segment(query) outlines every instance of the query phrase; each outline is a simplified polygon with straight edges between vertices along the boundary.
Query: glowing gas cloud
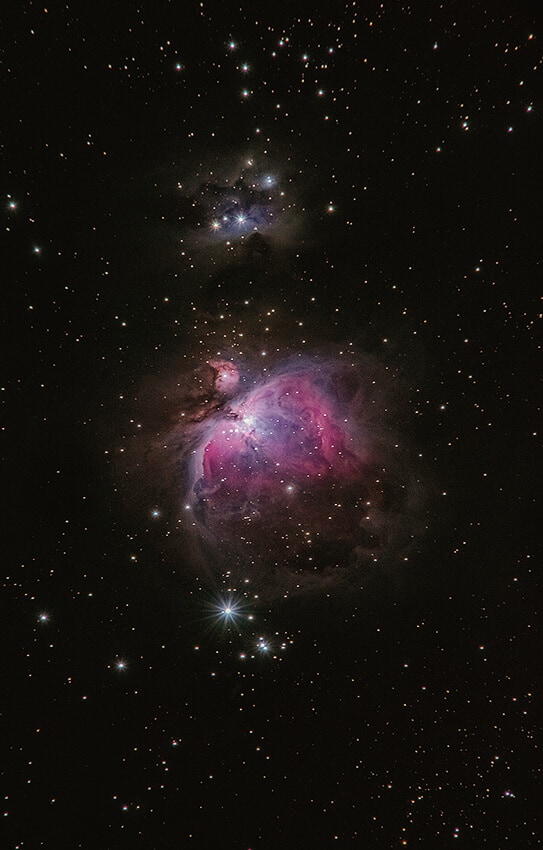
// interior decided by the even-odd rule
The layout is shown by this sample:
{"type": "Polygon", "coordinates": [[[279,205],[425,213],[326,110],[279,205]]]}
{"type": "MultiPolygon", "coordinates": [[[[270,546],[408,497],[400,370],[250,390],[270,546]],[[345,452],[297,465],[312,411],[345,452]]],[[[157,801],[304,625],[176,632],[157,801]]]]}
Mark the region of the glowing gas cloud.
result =
{"type": "Polygon", "coordinates": [[[338,354],[278,357],[270,366],[257,368],[251,356],[214,357],[189,372],[151,384],[152,395],[142,394],[143,419],[148,421],[126,455],[128,479],[155,504],[160,504],[170,526],[167,545],[183,555],[184,566],[223,570],[226,564],[238,574],[256,578],[268,595],[328,587],[337,583],[360,581],[367,572],[401,557],[416,535],[420,520],[421,490],[408,445],[402,444],[390,419],[390,377],[373,359],[349,353],[348,357],[338,354]],[[162,415],[154,422],[152,413],[160,408],[152,397],[158,391],[162,397],[162,415]]]}

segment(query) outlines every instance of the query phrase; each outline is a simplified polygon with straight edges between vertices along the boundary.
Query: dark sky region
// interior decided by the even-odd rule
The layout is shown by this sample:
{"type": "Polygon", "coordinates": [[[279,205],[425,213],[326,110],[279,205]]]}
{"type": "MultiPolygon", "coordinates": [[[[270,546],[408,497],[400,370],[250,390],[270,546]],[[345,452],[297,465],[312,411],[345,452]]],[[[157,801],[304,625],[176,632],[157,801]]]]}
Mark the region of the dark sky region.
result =
{"type": "Polygon", "coordinates": [[[4,99],[1,167],[5,374],[2,382],[6,541],[3,560],[2,849],[124,850],[350,850],[354,848],[529,848],[541,846],[541,721],[540,604],[541,352],[543,17],[536,5],[452,0],[405,3],[126,2],[110,3],[15,3],[1,10],[0,61],[4,99]]]}

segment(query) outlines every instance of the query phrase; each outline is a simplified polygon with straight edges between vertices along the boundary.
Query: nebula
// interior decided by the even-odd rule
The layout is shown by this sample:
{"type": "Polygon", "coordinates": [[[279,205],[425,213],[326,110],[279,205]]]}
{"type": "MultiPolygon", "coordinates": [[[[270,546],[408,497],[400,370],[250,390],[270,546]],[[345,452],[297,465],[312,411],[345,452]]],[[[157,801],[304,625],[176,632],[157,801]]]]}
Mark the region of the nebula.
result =
{"type": "Polygon", "coordinates": [[[168,556],[174,560],[182,555],[185,568],[225,571],[225,563],[240,576],[257,579],[259,589],[269,597],[362,581],[367,573],[403,557],[421,529],[421,484],[408,446],[401,442],[391,420],[390,376],[373,358],[351,353],[346,357],[342,354],[278,357],[271,366],[256,368],[251,356],[214,357],[188,372],[150,383],[151,393],[141,392],[142,420],[147,423],[123,457],[126,481],[151,504],[160,505],[160,515],[168,519],[168,556]],[[162,397],[161,409],[155,395],[162,397]]]}
{"type": "MultiPolygon", "coordinates": [[[[263,381],[243,396],[217,413],[205,429],[197,451],[192,456],[188,495],[198,521],[222,541],[250,540],[252,547],[258,542],[284,547],[298,553],[307,549],[307,527],[310,513],[313,523],[319,518],[321,503],[324,512],[339,513],[323,496],[324,490],[332,494],[354,481],[362,481],[367,464],[365,446],[357,442],[341,409],[342,400],[326,386],[329,378],[319,366],[315,370],[295,367],[263,381]]],[[[311,532],[311,538],[329,537],[329,529],[325,526],[311,532]]],[[[329,517],[335,530],[342,524],[337,517],[329,517]]]]}
{"type": "Polygon", "coordinates": [[[190,257],[195,270],[204,275],[211,269],[223,269],[230,264],[261,256],[268,258],[273,251],[281,253],[299,247],[304,241],[303,225],[305,218],[299,171],[295,170],[288,156],[275,159],[263,150],[242,156],[236,154],[208,157],[206,163],[193,164],[188,173],[185,165],[163,190],[164,200],[161,206],[161,219],[172,227],[172,234],[182,256],[190,257]]]}
{"type": "MultiPolygon", "coordinates": [[[[209,232],[217,239],[237,239],[252,233],[264,233],[273,226],[281,212],[281,194],[274,181],[266,185],[266,178],[259,178],[257,182],[248,183],[244,178],[240,178],[231,186],[222,187],[214,184],[202,186],[199,193],[199,206],[202,212],[202,222],[209,232]]],[[[267,180],[272,181],[271,177],[267,180]]]]}

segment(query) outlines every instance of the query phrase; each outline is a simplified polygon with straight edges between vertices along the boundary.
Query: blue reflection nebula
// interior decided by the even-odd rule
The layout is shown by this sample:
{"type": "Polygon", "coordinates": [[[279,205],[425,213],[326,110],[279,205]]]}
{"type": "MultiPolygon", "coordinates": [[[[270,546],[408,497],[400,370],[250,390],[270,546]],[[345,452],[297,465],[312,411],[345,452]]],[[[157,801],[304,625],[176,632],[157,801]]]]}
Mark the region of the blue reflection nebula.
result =
{"type": "Polygon", "coordinates": [[[232,185],[226,188],[207,184],[202,192],[209,231],[219,239],[236,239],[255,232],[262,233],[274,225],[281,210],[281,197],[276,188],[276,180],[274,176],[266,175],[249,185],[242,177],[232,185]]]}

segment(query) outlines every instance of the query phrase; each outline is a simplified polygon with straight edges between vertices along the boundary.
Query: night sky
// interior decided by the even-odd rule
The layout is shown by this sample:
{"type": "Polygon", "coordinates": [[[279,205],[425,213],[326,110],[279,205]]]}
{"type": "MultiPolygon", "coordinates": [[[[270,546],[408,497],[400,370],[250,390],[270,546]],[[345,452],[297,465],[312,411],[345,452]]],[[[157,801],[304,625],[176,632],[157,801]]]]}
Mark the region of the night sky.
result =
{"type": "Polygon", "coordinates": [[[412,2],[132,2],[39,4],[26,0],[3,10],[0,59],[2,80],[1,189],[4,365],[2,437],[5,466],[1,734],[2,850],[39,848],[297,850],[416,847],[527,848],[543,846],[543,825],[536,804],[541,792],[540,518],[535,507],[541,476],[541,308],[543,153],[543,14],[526,3],[452,0],[412,2]]]}

